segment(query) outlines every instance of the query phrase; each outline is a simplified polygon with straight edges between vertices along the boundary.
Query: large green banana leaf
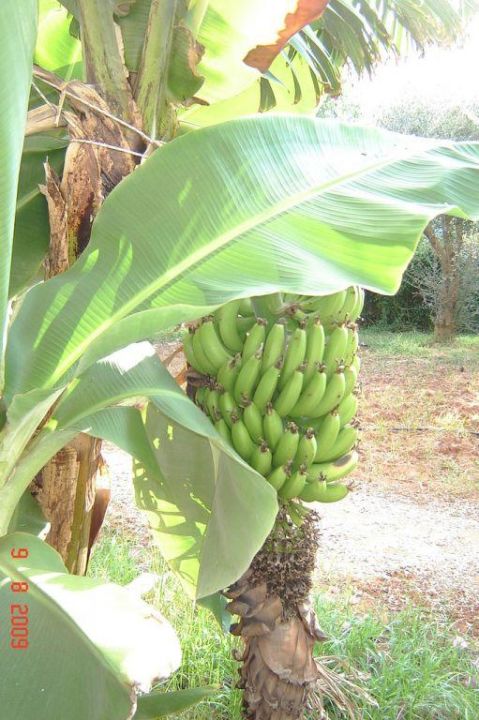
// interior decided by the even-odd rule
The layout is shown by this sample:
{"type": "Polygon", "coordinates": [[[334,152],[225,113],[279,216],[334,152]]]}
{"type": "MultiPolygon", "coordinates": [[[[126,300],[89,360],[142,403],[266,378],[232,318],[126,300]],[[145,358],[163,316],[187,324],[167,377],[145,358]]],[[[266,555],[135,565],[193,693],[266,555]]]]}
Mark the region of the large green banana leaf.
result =
{"type": "Polygon", "coordinates": [[[276,111],[306,114],[313,114],[318,102],[318,93],[320,89],[308,65],[299,54],[291,62],[284,51],[280,56],[275,59],[271,67],[271,76],[274,80],[269,81],[264,78],[258,79],[241,92],[233,97],[207,105],[200,105],[194,104],[188,108],[182,110],[180,114],[180,127],[184,130],[208,126],[254,114],[261,108],[265,111],[269,108],[263,105],[264,100],[262,90],[267,84],[272,94],[271,101],[276,111]]]}
{"type": "Polygon", "coordinates": [[[22,4],[15,0],[3,0],[0,4],[0,26],[3,30],[0,46],[0,131],[1,170],[0,175],[0,367],[0,394],[3,388],[5,336],[7,324],[7,314],[11,259],[13,240],[16,196],[32,69],[32,59],[36,33],[37,0],[26,0],[22,4]]]}
{"type": "Polygon", "coordinates": [[[31,534],[45,540],[50,528],[50,524],[46,519],[39,504],[28,490],[22,496],[15,509],[8,532],[12,533],[17,531],[31,534]]]}
{"type": "Polygon", "coordinates": [[[54,72],[66,80],[75,79],[82,79],[83,73],[81,42],[70,33],[71,20],[66,9],[61,6],[57,0],[39,0],[39,21],[37,41],[35,51],[35,62],[43,68],[54,72]]]}
{"type": "MultiPolygon", "coordinates": [[[[15,473],[2,490],[3,503],[0,509],[0,521],[3,527],[10,521],[15,508],[32,478],[50,457],[78,432],[87,432],[115,443],[137,459],[136,482],[138,505],[148,513],[158,546],[192,597],[205,597],[230,584],[245,571],[258,548],[262,545],[274,522],[277,510],[276,494],[267,483],[224,442],[205,415],[188,399],[166,370],[149,343],[140,343],[127,348],[93,365],[72,382],[57,403],[49,421],[30,444],[16,465],[15,473]],[[145,398],[151,399],[148,409],[141,412],[135,407],[111,407],[136,402],[143,406],[145,398]],[[245,527],[242,518],[250,511],[250,522],[245,527]],[[231,542],[232,533],[237,541],[231,542]]],[[[16,400],[17,408],[23,409],[24,403],[16,400]]]]}
{"type": "MultiPolygon", "coordinates": [[[[173,629],[148,606],[123,588],[88,578],[69,575],[58,554],[38,538],[25,533],[15,533],[0,538],[0,607],[2,619],[0,694],[2,701],[2,720],[51,720],[55,718],[73,720],[127,720],[135,712],[137,691],[148,691],[154,681],[167,677],[179,666],[181,655],[179,644],[173,629]],[[24,649],[11,647],[7,617],[24,618],[26,605],[28,616],[28,647],[24,649]],[[11,582],[28,583],[28,590],[22,592],[22,587],[11,582]],[[29,555],[25,558],[17,551],[24,547],[29,555]]],[[[11,626],[22,627],[18,618],[11,626]]]]}
{"type": "Polygon", "coordinates": [[[153,335],[158,330],[195,317],[234,297],[268,293],[280,289],[292,292],[327,293],[354,283],[386,294],[395,292],[425,226],[437,213],[456,212],[478,217],[479,197],[476,191],[479,168],[479,146],[408,138],[393,133],[332,122],[286,116],[264,116],[230,122],[193,132],[163,147],[112,192],[95,220],[90,245],[70,271],[28,291],[12,327],[8,349],[7,396],[62,384],[83,356],[83,366],[133,341],[153,335]]]}
{"type": "Polygon", "coordinates": [[[134,408],[120,407],[99,412],[91,418],[87,429],[91,434],[108,440],[135,456],[134,482],[137,506],[146,512],[153,536],[167,562],[178,576],[189,595],[199,598],[206,597],[229,585],[244,572],[271,529],[277,513],[277,498],[266,482],[222,443],[211,423],[185,398],[184,402],[171,402],[169,411],[165,410],[165,398],[159,398],[150,402],[144,413],[134,408]],[[198,429],[191,431],[194,423],[198,429]]]}

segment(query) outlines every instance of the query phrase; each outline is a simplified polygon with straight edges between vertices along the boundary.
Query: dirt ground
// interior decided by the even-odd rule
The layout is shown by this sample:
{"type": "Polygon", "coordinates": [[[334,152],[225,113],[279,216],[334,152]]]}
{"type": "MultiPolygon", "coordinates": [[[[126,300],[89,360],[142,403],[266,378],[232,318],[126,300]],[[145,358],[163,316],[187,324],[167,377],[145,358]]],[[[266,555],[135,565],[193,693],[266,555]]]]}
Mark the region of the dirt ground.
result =
{"type": "MultiPolygon", "coordinates": [[[[446,358],[385,356],[364,348],[362,354],[363,363],[360,414],[362,433],[360,449],[361,463],[354,476],[354,491],[341,503],[317,506],[321,519],[322,540],[318,553],[318,585],[331,596],[346,591],[360,610],[372,607],[398,610],[408,602],[429,606],[452,619],[458,633],[479,634],[479,361],[467,368],[446,358]]],[[[111,522],[138,528],[138,514],[132,503],[129,475],[129,459],[113,447],[106,447],[105,454],[115,485],[115,495],[109,514],[111,522]]],[[[166,356],[173,350],[171,346],[162,348],[161,356],[166,356]]],[[[141,540],[146,542],[147,530],[142,522],[141,540]]]]}
{"type": "Polygon", "coordinates": [[[362,432],[360,449],[361,461],[354,478],[355,489],[344,502],[320,507],[323,547],[319,554],[318,582],[332,596],[344,587],[352,588],[351,602],[365,608],[373,604],[399,609],[409,601],[443,611],[453,619],[459,632],[479,633],[479,370],[477,362],[467,368],[446,358],[382,356],[365,349],[362,354],[362,389],[359,414],[362,432]]]}

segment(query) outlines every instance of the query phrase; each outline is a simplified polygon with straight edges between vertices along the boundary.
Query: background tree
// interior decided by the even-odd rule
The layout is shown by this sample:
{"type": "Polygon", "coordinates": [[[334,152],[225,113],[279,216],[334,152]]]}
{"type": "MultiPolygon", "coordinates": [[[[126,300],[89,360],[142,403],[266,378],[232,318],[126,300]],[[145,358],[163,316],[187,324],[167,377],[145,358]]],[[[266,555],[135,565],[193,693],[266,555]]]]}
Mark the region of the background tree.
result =
{"type": "MultiPolygon", "coordinates": [[[[362,96],[358,89],[353,89],[338,101],[327,101],[319,110],[320,116],[364,121],[404,134],[461,141],[473,141],[479,139],[479,99],[470,83],[458,83],[454,80],[472,66],[474,51],[472,45],[448,54],[437,50],[421,60],[414,58],[398,68],[388,67],[377,80],[386,91],[376,96],[367,90],[362,96]]],[[[422,301],[424,317],[429,316],[433,322],[435,339],[440,342],[452,340],[458,331],[478,332],[477,300],[479,289],[477,270],[477,226],[462,219],[443,216],[433,221],[424,233],[430,250],[425,247],[417,257],[404,279],[410,289],[405,288],[403,295],[392,300],[371,298],[369,302],[378,305],[390,302],[391,310],[385,309],[388,318],[397,324],[398,318],[409,311],[411,317],[417,316],[417,299],[422,301]],[[401,304],[407,303],[409,310],[401,309],[401,304]],[[408,293],[411,297],[408,305],[408,293]]],[[[425,327],[422,318],[415,320],[416,327],[425,327]]]]}

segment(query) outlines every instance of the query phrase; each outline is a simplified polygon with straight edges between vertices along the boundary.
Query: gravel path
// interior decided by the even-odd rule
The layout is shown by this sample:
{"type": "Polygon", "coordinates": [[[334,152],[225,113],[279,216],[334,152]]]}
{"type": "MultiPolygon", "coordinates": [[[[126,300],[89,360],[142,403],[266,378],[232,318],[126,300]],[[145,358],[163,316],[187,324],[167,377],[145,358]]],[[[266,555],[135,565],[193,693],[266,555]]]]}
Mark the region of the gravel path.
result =
{"type": "Polygon", "coordinates": [[[342,502],[329,505],[318,505],[317,509],[321,516],[322,540],[327,550],[320,560],[320,566],[323,571],[346,576],[369,579],[383,573],[401,570],[414,571],[427,571],[442,577],[447,576],[447,582],[462,586],[465,576],[475,580],[479,594],[479,507],[463,501],[448,505],[434,501],[427,505],[418,505],[408,499],[390,494],[384,494],[365,485],[352,493],[342,502]]]}
{"type": "MultiPolygon", "coordinates": [[[[341,503],[316,505],[321,518],[321,542],[318,554],[318,580],[332,595],[343,585],[357,589],[352,601],[367,604],[373,598],[379,598],[393,608],[402,607],[408,599],[421,603],[440,604],[462,622],[461,628],[478,631],[479,603],[479,508],[472,502],[456,500],[448,504],[434,499],[427,504],[418,505],[414,500],[381,491],[364,482],[341,503]]],[[[108,513],[108,525],[135,534],[141,544],[147,542],[148,532],[145,519],[134,505],[129,456],[106,443],[103,454],[110,469],[113,487],[112,500],[108,513]]]]}

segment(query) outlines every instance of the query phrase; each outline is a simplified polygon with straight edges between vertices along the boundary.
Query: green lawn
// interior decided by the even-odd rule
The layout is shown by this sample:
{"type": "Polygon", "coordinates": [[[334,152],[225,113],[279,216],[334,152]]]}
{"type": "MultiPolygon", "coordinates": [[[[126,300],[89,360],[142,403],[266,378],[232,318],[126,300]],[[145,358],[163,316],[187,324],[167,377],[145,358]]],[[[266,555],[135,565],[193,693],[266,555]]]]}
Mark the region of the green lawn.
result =
{"type": "Polygon", "coordinates": [[[479,364],[479,335],[460,335],[451,344],[439,345],[433,342],[433,337],[430,333],[414,331],[398,332],[390,332],[369,327],[360,330],[360,341],[376,354],[382,356],[420,357],[445,362],[468,364],[472,363],[479,364]]]}
{"type": "MultiPolygon", "coordinates": [[[[363,720],[477,720],[479,714],[479,669],[477,664],[478,652],[473,640],[468,639],[468,647],[462,647],[445,621],[434,618],[423,609],[411,607],[393,616],[355,613],[354,606],[348,604],[346,595],[334,602],[327,602],[318,595],[315,601],[320,624],[331,639],[321,649],[321,653],[337,656],[356,673],[360,673],[361,683],[376,701],[378,708],[359,701],[358,717],[363,720]]],[[[209,612],[192,604],[184,595],[175,577],[167,569],[154,549],[135,544],[135,539],[122,537],[105,529],[91,561],[90,574],[124,584],[130,582],[139,572],[138,568],[158,573],[160,581],[148,598],[174,625],[181,640],[184,664],[167,685],[169,689],[209,685],[217,685],[219,689],[213,699],[185,712],[182,716],[188,720],[240,720],[240,693],[234,689],[237,665],[231,658],[232,640],[223,633],[209,612]]],[[[331,710],[331,720],[344,717],[331,710]]]]}

